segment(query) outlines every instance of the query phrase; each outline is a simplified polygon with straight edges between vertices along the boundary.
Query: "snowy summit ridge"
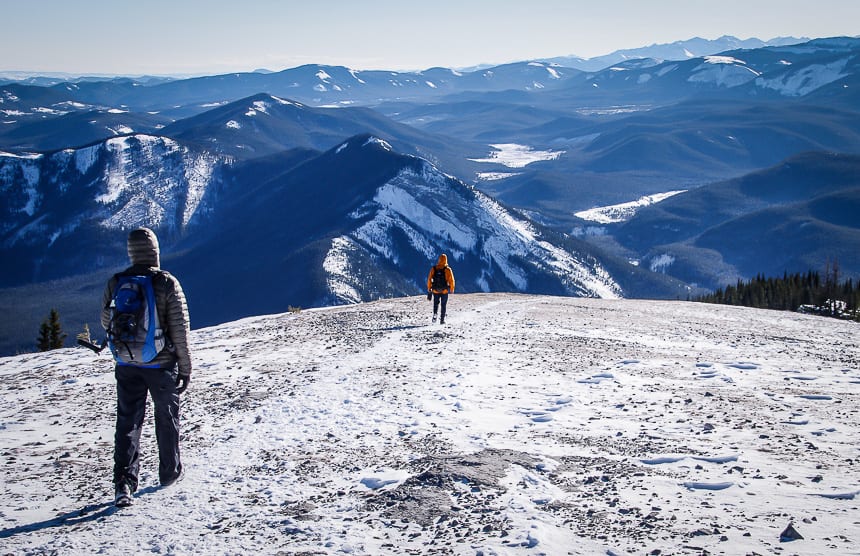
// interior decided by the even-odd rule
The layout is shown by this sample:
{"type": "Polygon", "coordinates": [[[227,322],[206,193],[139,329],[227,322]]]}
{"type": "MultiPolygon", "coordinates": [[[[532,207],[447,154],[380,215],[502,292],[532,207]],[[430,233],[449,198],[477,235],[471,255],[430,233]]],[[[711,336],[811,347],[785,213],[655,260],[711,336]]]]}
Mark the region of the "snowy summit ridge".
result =
{"type": "Polygon", "coordinates": [[[182,409],[184,480],[166,489],[158,486],[156,448],[151,426],[144,427],[141,485],[132,507],[117,511],[112,505],[111,467],[113,366],[110,357],[75,348],[0,359],[0,516],[0,544],[9,553],[300,553],[374,555],[415,554],[764,554],[788,551],[805,554],[852,554],[858,540],[858,396],[860,350],[854,323],[794,314],[692,303],[586,299],[506,294],[453,295],[446,327],[429,325],[429,308],[424,296],[250,318],[192,332],[194,375],[182,409]],[[803,538],[786,543],[780,537],[790,524],[803,538]]]}

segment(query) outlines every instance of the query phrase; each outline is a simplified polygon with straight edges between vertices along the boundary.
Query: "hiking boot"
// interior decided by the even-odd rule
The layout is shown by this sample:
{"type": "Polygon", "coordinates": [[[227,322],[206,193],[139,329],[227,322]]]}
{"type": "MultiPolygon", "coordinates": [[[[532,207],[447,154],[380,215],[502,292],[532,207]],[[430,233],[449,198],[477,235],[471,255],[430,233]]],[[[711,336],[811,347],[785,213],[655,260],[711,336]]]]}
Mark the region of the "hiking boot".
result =
{"type": "Polygon", "coordinates": [[[440,324],[445,324],[445,319],[443,318],[440,319],[440,324]]]}
{"type": "Polygon", "coordinates": [[[167,480],[161,480],[161,486],[166,487],[170,486],[180,481],[184,478],[184,468],[180,464],[180,469],[179,474],[172,478],[167,480]]]}
{"type": "Polygon", "coordinates": [[[133,504],[132,491],[128,483],[124,481],[116,484],[115,501],[115,506],[120,507],[126,507],[133,504]]]}
{"type": "Polygon", "coordinates": [[[435,323],[437,319],[437,315],[434,313],[432,317],[432,323],[435,323]]]}

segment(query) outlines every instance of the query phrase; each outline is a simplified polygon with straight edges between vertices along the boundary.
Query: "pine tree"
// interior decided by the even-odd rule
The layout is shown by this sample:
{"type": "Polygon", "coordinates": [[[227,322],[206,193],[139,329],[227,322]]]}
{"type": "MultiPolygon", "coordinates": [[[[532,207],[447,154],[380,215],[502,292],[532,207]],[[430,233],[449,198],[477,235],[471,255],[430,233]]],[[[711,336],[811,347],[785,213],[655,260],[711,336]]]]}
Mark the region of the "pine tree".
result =
{"type": "Polygon", "coordinates": [[[63,333],[59,318],[59,314],[57,310],[52,308],[48,317],[44,320],[40,326],[39,336],[37,340],[37,348],[41,351],[47,351],[63,347],[65,339],[67,335],[63,333]]]}
{"type": "Polygon", "coordinates": [[[797,311],[803,306],[809,306],[810,310],[817,314],[849,319],[860,320],[860,289],[852,277],[841,283],[838,262],[828,263],[823,278],[820,273],[811,271],[791,275],[784,273],[782,278],[767,278],[761,273],[747,283],[739,279],[736,285],[727,285],[724,290],[719,288],[711,294],[695,298],[694,301],[793,311],[797,311]]]}
{"type": "Polygon", "coordinates": [[[59,314],[57,310],[52,308],[50,315],[50,322],[51,332],[50,336],[52,349],[58,349],[63,347],[67,334],[63,333],[59,318],[59,314]]]}
{"type": "Polygon", "coordinates": [[[39,335],[37,339],[37,349],[42,352],[51,350],[50,343],[50,326],[47,319],[42,322],[40,326],[39,335]]]}

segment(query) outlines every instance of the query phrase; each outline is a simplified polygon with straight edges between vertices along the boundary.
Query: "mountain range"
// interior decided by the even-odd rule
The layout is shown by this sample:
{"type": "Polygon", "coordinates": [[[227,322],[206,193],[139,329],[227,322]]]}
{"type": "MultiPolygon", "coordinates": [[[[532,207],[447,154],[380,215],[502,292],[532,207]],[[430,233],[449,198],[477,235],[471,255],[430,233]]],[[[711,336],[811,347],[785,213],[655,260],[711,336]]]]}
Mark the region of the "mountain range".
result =
{"type": "Polygon", "coordinates": [[[787,46],[807,42],[809,38],[780,37],[764,41],[756,38],[742,39],[727,35],[714,39],[706,39],[698,37],[665,44],[653,44],[649,46],[630,49],[618,50],[609,54],[586,59],[574,55],[540,59],[542,61],[567,67],[571,67],[585,71],[593,72],[632,60],[647,59],[665,61],[698,58],[731,50],[749,50],[775,46],[787,46]]]}
{"type": "Polygon", "coordinates": [[[620,102],[665,102],[731,90],[736,97],[798,97],[815,91],[819,94],[849,93],[846,103],[855,98],[856,92],[830,88],[820,89],[855,74],[857,38],[816,39],[800,45],[777,46],[746,50],[728,50],[717,56],[708,55],[679,61],[648,58],[631,59],[590,72],[540,61],[518,62],[465,73],[446,68],[433,68],[420,72],[360,71],[340,66],[305,65],[275,73],[243,73],[164,81],[139,81],[127,78],[104,81],[62,82],[49,87],[10,83],[0,87],[0,112],[5,116],[0,137],[0,148],[29,149],[25,142],[2,138],[21,126],[74,113],[110,109],[138,115],[156,112],[163,118],[179,119],[256,94],[265,93],[312,105],[376,105],[391,101],[424,102],[456,95],[490,95],[510,101],[531,103],[535,93],[554,93],[541,96],[539,104],[564,107],[613,106],[620,102]]]}
{"type": "MultiPolygon", "coordinates": [[[[456,271],[458,291],[524,291],[560,295],[617,297],[658,292],[662,296],[686,296],[687,291],[680,282],[630,266],[621,259],[604,255],[586,243],[541,226],[520,213],[508,209],[468,184],[441,172],[427,160],[395,151],[385,140],[366,134],[355,136],[325,152],[298,148],[241,164],[230,158],[212,157],[169,139],[142,135],[119,138],[74,152],[62,151],[50,159],[15,159],[18,174],[40,176],[40,170],[65,164],[63,171],[54,173],[68,184],[44,198],[33,188],[4,217],[3,258],[10,263],[2,285],[15,296],[6,298],[11,314],[28,284],[86,276],[61,301],[71,322],[95,322],[98,308],[80,303],[81,296],[94,299],[104,280],[89,274],[94,267],[119,270],[125,263],[125,230],[141,225],[153,226],[160,234],[163,266],[182,278],[196,325],[211,324],[270,310],[358,302],[383,297],[409,295],[424,291],[427,272],[438,254],[446,251],[456,271]]],[[[0,174],[14,171],[0,167],[0,174]]]]}
{"type": "Polygon", "coordinates": [[[124,233],[138,224],[154,227],[162,240],[164,265],[186,283],[197,326],[264,312],[417,293],[439,251],[451,256],[462,291],[512,291],[575,296],[683,298],[758,273],[800,272],[836,259],[847,277],[860,276],[856,255],[860,224],[856,215],[860,146],[859,39],[836,38],[767,46],[732,43],[729,50],[672,60],[659,57],[626,59],[597,70],[563,66],[543,59],[465,72],[442,68],[410,73],[357,71],[338,67],[310,65],[274,73],[235,74],[184,79],[92,79],[46,83],[6,83],[0,89],[0,307],[16,318],[3,334],[5,352],[24,349],[48,307],[33,311],[49,297],[74,328],[95,320],[84,299],[97,299],[106,274],[125,265],[124,233]],[[662,199],[613,223],[596,222],[580,216],[641,198],[662,199]]]}
{"type": "MultiPolygon", "coordinates": [[[[756,38],[742,39],[731,36],[723,36],[712,40],[698,37],[664,44],[658,44],[632,49],[618,50],[609,54],[590,58],[584,58],[574,55],[539,59],[550,64],[578,69],[585,71],[596,71],[627,60],[643,58],[666,60],[679,60],[742,48],[748,49],[804,43],[810,38],[780,37],[764,41],[756,38]]],[[[83,75],[59,72],[44,73],[20,71],[0,71],[0,84],[15,83],[43,86],[51,86],[63,83],[90,82],[94,81],[99,82],[117,78],[122,79],[132,79],[137,82],[149,84],[156,84],[174,80],[190,78],[195,76],[141,76],[83,75]]],[[[469,73],[494,66],[484,64],[470,68],[458,68],[454,70],[460,73],[469,73]]],[[[277,72],[266,69],[259,69],[252,72],[256,74],[271,74],[277,72]]]]}

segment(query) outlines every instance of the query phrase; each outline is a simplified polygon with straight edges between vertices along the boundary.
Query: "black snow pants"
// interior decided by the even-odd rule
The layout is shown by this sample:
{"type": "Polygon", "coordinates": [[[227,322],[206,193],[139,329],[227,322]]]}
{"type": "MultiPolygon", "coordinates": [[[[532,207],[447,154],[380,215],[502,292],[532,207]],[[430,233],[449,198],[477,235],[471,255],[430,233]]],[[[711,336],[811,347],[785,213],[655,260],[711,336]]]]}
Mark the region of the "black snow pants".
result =
{"type": "Polygon", "coordinates": [[[145,368],[117,365],[115,369],[117,384],[117,410],[114,459],[114,483],[127,482],[133,492],[137,489],[140,460],[140,438],[146,409],[147,393],[151,394],[154,408],[155,431],[159,454],[159,476],[161,483],[171,482],[179,476],[182,468],[180,460],[179,443],[180,427],[179,416],[180,402],[176,387],[177,371],[175,366],[171,368],[145,368]]]}
{"type": "Polygon", "coordinates": [[[433,312],[434,316],[437,314],[439,307],[441,301],[441,309],[440,320],[445,321],[446,309],[449,294],[445,293],[444,294],[440,294],[433,292],[433,312]]]}

